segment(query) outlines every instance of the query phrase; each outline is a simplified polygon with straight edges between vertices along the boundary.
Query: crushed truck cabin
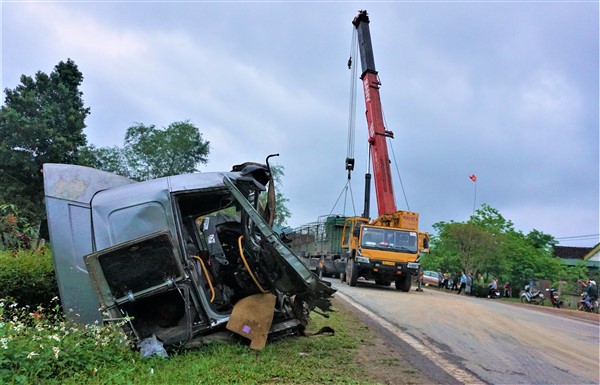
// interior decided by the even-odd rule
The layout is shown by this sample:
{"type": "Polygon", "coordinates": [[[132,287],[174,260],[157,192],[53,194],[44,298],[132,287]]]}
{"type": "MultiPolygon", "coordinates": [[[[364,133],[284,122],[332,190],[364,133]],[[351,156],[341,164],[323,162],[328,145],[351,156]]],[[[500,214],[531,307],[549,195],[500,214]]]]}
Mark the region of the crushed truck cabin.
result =
{"type": "Polygon", "coordinates": [[[261,349],[269,338],[301,334],[315,306],[325,312],[330,310],[331,296],[336,291],[312,273],[274,232],[259,212],[259,196],[272,181],[269,166],[253,163],[234,166],[231,172],[192,173],[139,182],[92,168],[63,164],[45,164],[43,169],[46,206],[50,236],[62,307],[70,320],[83,323],[125,321],[124,328],[129,335],[138,341],[156,337],[167,349],[199,346],[212,335],[227,329],[249,339],[251,348],[261,349]]]}

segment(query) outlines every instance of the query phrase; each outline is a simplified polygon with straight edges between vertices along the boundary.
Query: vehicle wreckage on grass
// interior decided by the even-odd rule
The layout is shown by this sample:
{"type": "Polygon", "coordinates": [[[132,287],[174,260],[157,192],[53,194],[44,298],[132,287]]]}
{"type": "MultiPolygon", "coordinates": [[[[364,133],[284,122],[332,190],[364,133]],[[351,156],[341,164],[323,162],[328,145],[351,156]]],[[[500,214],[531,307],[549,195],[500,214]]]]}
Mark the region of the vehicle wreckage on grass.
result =
{"type": "Polygon", "coordinates": [[[268,339],[302,333],[311,311],[316,307],[324,311],[330,310],[331,295],[336,291],[311,272],[277,235],[259,212],[259,196],[272,182],[269,166],[247,163],[234,167],[231,172],[197,173],[172,176],[141,182],[87,167],[62,164],[45,164],[43,169],[47,217],[61,302],[67,317],[74,321],[88,323],[124,320],[126,332],[139,341],[156,336],[167,349],[195,347],[226,329],[249,339],[251,348],[262,349],[268,339]]]}

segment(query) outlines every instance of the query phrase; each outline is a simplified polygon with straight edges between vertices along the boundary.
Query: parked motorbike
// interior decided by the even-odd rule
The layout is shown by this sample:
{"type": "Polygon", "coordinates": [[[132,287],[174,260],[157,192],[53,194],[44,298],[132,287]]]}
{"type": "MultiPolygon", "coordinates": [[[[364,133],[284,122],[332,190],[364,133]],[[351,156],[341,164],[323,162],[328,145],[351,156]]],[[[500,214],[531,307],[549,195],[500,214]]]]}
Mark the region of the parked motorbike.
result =
{"type": "Polygon", "coordinates": [[[599,306],[597,298],[596,300],[591,300],[589,305],[585,302],[587,295],[585,292],[581,294],[582,299],[579,301],[578,306],[578,310],[586,312],[594,313],[598,313],[599,306]]]}
{"type": "Polygon", "coordinates": [[[544,299],[544,297],[543,292],[542,294],[540,290],[533,290],[530,285],[526,285],[524,291],[521,295],[521,302],[526,303],[531,303],[543,305],[544,299]]]}
{"type": "Polygon", "coordinates": [[[564,301],[560,299],[560,297],[557,290],[550,288],[545,290],[549,292],[549,297],[550,301],[554,307],[559,308],[563,305],[564,301]]]}
{"type": "Polygon", "coordinates": [[[495,299],[499,299],[500,297],[500,292],[497,288],[493,289],[491,283],[488,288],[488,298],[495,299]]]}

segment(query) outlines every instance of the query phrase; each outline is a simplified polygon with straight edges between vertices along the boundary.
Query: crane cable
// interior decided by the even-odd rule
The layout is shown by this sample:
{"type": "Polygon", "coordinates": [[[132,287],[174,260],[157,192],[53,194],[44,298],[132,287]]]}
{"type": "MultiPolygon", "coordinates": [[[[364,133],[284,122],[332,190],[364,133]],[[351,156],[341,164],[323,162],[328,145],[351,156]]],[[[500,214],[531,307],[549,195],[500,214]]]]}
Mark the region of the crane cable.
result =
{"type": "MultiPolygon", "coordinates": [[[[410,207],[408,201],[406,193],[400,173],[397,160],[395,154],[394,149],[391,142],[391,138],[387,137],[389,147],[391,150],[394,163],[402,191],[407,208],[408,211],[410,211],[410,207]]],[[[386,122],[385,113],[383,112],[383,108],[382,106],[382,111],[384,122],[384,127],[388,127],[386,122]]]]}
{"type": "Polygon", "coordinates": [[[343,193],[344,194],[345,192],[344,198],[344,202],[343,213],[345,216],[346,208],[346,198],[349,190],[350,194],[353,212],[353,216],[356,216],[356,211],[354,203],[354,199],[351,186],[350,179],[348,179],[345,186],[344,186],[332,208],[329,214],[331,216],[340,199],[343,193]]]}
{"type": "Polygon", "coordinates": [[[350,54],[348,61],[348,67],[351,71],[350,86],[350,98],[349,102],[348,125],[347,155],[346,168],[348,171],[348,179],[351,179],[351,172],[353,169],[354,156],[355,140],[356,92],[357,66],[353,59],[357,56],[358,48],[357,30],[353,27],[351,43],[350,54]],[[350,161],[353,163],[350,167],[348,163],[350,161]]]}

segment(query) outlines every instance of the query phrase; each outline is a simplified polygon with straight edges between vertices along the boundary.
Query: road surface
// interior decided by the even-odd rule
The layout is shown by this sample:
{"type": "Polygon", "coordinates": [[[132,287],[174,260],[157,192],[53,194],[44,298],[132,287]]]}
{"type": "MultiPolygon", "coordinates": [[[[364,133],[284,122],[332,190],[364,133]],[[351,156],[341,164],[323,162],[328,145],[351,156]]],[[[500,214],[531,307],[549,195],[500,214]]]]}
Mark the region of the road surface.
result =
{"type": "Polygon", "coordinates": [[[517,306],[497,300],[475,298],[458,295],[454,292],[425,289],[423,293],[412,290],[408,293],[396,291],[394,287],[382,287],[368,281],[359,281],[357,287],[351,287],[335,279],[327,279],[338,291],[338,297],[349,302],[385,328],[421,353],[430,357],[435,364],[459,382],[466,383],[519,384],[600,384],[600,344],[598,320],[589,321],[570,318],[536,310],[535,305],[517,306]]]}

